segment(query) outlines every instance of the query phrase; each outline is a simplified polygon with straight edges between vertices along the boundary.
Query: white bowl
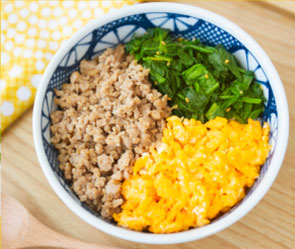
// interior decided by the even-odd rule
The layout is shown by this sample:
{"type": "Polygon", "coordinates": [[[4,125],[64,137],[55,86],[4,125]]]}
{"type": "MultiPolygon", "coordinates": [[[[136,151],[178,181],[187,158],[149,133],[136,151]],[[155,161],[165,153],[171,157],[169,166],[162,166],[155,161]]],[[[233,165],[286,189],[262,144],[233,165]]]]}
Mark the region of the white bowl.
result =
{"type": "Polygon", "coordinates": [[[33,117],[33,131],[35,147],[40,164],[48,181],[58,196],[72,211],[89,224],[111,235],[124,239],[137,242],[159,244],[181,243],[199,239],[213,234],[229,226],[240,219],[246,214],[261,200],[272,184],[282,164],[288,140],[289,124],[288,106],[283,86],[278,74],[270,60],[261,47],[243,30],[223,17],[203,9],[187,5],[172,3],[149,3],[130,6],[111,13],[91,22],[80,30],[60,48],[49,64],[42,78],[35,101],[33,117]],[[80,60],[85,58],[89,59],[98,54],[107,47],[128,41],[133,33],[143,33],[147,27],[158,26],[171,29],[175,34],[190,39],[195,36],[205,43],[214,45],[221,43],[236,56],[242,66],[247,69],[255,72],[256,78],[263,87],[267,100],[263,120],[269,122],[271,127],[270,140],[272,148],[266,162],[262,167],[260,176],[242,201],[225,214],[214,220],[206,226],[172,234],[156,234],[134,231],[117,226],[100,218],[98,214],[92,211],[76,197],[71,190],[58,167],[57,152],[50,143],[50,133],[49,129],[50,123],[49,115],[56,107],[53,103],[53,89],[68,81],[70,74],[78,69],[80,60]]]}

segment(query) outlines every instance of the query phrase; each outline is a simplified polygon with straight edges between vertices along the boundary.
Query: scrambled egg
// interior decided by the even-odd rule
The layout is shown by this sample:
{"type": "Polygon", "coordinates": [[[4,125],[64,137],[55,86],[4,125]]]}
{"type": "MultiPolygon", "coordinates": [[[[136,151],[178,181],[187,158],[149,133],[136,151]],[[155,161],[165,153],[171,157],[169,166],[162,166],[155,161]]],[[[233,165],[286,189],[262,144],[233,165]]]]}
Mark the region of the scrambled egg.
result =
{"type": "Polygon", "coordinates": [[[259,175],[260,167],[266,160],[270,147],[268,143],[269,126],[266,122],[262,128],[259,122],[249,119],[248,124],[243,124],[218,117],[204,124],[193,119],[184,119],[173,116],[167,119],[168,123],[163,132],[162,144],[158,149],[151,148],[150,153],[138,159],[133,168],[133,174],[129,180],[125,180],[122,186],[122,194],[125,199],[121,213],[112,215],[118,225],[139,231],[146,230],[155,233],[169,233],[181,231],[207,224],[219,214],[227,211],[245,196],[245,188],[251,186],[259,175]]]}

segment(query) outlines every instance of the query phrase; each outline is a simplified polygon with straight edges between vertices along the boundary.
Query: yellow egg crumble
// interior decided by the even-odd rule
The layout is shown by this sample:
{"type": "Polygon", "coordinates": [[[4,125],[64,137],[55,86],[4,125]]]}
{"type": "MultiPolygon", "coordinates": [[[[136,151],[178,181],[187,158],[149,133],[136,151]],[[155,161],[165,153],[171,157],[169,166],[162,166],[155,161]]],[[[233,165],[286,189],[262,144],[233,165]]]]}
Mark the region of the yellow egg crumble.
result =
{"type": "Polygon", "coordinates": [[[167,118],[167,126],[163,132],[162,144],[157,149],[151,148],[150,153],[138,159],[133,168],[133,175],[123,183],[121,192],[125,200],[121,213],[112,215],[118,225],[139,231],[146,230],[155,233],[169,233],[181,231],[207,224],[219,214],[227,211],[245,196],[245,188],[251,186],[259,175],[260,167],[266,160],[270,147],[268,143],[269,126],[266,122],[262,128],[259,122],[249,119],[248,124],[243,124],[218,117],[204,124],[193,119],[184,119],[174,116],[167,118]]]}

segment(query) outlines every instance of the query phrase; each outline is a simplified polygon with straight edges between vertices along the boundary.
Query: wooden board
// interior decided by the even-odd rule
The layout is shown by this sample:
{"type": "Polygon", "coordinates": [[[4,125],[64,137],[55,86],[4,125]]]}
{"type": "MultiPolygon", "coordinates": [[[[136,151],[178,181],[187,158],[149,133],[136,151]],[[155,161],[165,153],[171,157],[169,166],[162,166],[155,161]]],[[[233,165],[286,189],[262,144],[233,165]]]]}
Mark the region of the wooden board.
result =
{"type": "MultiPolygon", "coordinates": [[[[28,110],[22,117],[4,132],[2,140],[2,191],[13,196],[26,206],[38,219],[51,228],[68,235],[94,243],[120,246],[133,249],[149,249],[153,248],[174,249],[197,248],[202,249],[221,248],[266,249],[295,248],[295,238],[294,234],[295,220],[295,191],[294,187],[295,145],[295,123],[294,119],[295,99],[295,22],[293,13],[277,7],[268,3],[264,3],[236,1],[232,2],[226,1],[181,1],[211,10],[227,18],[237,24],[250,34],[265,50],[270,57],[278,71],[284,84],[285,90],[287,95],[290,113],[290,139],[285,159],[279,174],[271,188],[261,202],[248,214],[242,219],[225,230],[214,235],[197,241],[184,244],[156,246],[129,242],[112,237],[88,225],[68,209],[56,195],[49,185],[40,168],[34,149],[32,134],[32,110],[28,110]]],[[[288,2],[288,6],[294,3],[288,2]]]]}

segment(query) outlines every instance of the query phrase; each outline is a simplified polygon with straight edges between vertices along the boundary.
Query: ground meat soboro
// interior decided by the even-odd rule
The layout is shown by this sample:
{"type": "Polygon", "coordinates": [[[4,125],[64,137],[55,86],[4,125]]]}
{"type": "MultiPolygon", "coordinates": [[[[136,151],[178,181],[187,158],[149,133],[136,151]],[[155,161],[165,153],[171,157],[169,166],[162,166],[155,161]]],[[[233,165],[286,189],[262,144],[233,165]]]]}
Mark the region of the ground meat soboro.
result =
{"type": "Polygon", "coordinates": [[[157,90],[153,89],[148,79],[149,71],[138,64],[132,57],[125,54],[124,45],[120,45],[114,49],[108,49],[97,58],[91,61],[83,60],[80,65],[80,72],[75,72],[71,75],[69,84],[64,84],[61,90],[55,90],[56,96],[54,100],[59,108],[51,114],[52,143],[59,152],[58,160],[60,164],[60,168],[64,173],[66,179],[71,180],[72,188],[82,201],[87,203],[90,207],[101,213],[104,218],[111,219],[113,212],[119,212],[123,201],[120,191],[122,181],[129,178],[134,161],[145,152],[149,151],[150,146],[161,140],[162,133],[165,123],[165,119],[170,115],[170,109],[167,104],[167,96],[162,96],[157,90]]]}

